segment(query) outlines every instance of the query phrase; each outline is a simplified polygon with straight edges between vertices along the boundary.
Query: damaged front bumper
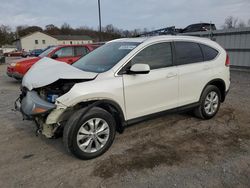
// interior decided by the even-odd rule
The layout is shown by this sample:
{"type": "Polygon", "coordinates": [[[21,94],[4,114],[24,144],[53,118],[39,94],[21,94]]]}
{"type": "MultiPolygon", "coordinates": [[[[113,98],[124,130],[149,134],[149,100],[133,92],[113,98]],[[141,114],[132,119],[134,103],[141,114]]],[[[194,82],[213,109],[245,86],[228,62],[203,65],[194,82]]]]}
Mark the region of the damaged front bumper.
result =
{"type": "Polygon", "coordinates": [[[57,105],[48,102],[41,98],[36,91],[26,91],[28,92],[23,92],[20,96],[15,102],[15,109],[21,112],[24,120],[32,120],[36,123],[37,127],[36,135],[37,134],[41,133],[48,138],[52,138],[55,137],[56,130],[61,126],[60,122],[64,120],[63,118],[68,117],[67,113],[63,113],[68,109],[64,108],[60,108],[56,109],[57,105]]]}
{"type": "Polygon", "coordinates": [[[56,105],[48,102],[41,98],[36,91],[27,91],[26,95],[23,98],[22,96],[18,98],[15,102],[15,109],[20,111],[23,115],[25,120],[26,119],[34,119],[34,117],[40,115],[49,113],[52,110],[56,108],[56,105]]]}

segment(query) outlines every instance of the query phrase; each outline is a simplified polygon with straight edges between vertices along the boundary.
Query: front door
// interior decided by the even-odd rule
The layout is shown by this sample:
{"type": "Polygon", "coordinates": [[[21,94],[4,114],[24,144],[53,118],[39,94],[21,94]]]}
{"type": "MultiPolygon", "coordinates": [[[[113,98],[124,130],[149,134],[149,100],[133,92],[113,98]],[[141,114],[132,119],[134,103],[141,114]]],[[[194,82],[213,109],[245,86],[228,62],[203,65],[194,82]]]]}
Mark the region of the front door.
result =
{"type": "Polygon", "coordinates": [[[177,68],[173,64],[171,43],[167,42],[150,45],[140,52],[131,60],[127,66],[129,68],[131,65],[141,63],[149,65],[151,70],[148,74],[137,74],[133,75],[127,74],[123,74],[124,92],[126,111],[127,118],[128,120],[169,109],[176,107],[178,103],[178,75],[177,68]]]}

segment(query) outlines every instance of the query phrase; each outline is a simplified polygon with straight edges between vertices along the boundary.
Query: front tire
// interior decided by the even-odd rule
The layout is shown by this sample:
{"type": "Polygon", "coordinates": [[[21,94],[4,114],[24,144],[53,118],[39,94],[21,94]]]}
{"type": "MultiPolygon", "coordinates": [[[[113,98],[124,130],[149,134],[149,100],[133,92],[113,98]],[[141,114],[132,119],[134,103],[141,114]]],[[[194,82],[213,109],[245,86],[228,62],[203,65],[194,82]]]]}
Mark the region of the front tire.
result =
{"type": "Polygon", "coordinates": [[[77,157],[81,159],[86,159],[84,160],[95,158],[101,155],[107,151],[112,144],[115,137],[116,129],[115,130],[116,125],[114,119],[110,113],[103,109],[98,107],[94,107],[85,114],[86,109],[82,109],[76,112],[68,121],[64,129],[63,138],[64,144],[68,150],[77,157]]]}
{"type": "Polygon", "coordinates": [[[210,119],[214,117],[217,113],[219,109],[221,101],[221,93],[219,89],[216,86],[212,85],[208,85],[204,90],[201,97],[200,102],[200,106],[195,109],[194,112],[196,116],[202,119],[210,119]]]}

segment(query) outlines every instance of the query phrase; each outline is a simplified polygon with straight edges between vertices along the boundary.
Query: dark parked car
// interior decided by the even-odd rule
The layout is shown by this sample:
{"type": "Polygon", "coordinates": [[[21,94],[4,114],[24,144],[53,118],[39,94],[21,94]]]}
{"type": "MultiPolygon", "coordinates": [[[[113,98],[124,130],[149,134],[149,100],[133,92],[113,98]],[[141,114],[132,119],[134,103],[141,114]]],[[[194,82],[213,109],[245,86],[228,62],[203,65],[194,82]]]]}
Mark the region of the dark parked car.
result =
{"type": "Polygon", "coordinates": [[[44,50],[42,49],[35,49],[30,52],[30,56],[32,56],[36,57],[40,55],[44,50]]]}
{"type": "Polygon", "coordinates": [[[35,49],[29,52],[25,52],[20,56],[25,57],[29,57],[27,56],[33,57],[37,57],[43,52],[49,48],[45,48],[47,49],[35,49]]]}
{"type": "Polygon", "coordinates": [[[186,27],[187,28],[182,29],[181,33],[196,32],[203,31],[216,30],[216,28],[215,24],[207,23],[200,23],[196,24],[193,24],[186,27]]]}

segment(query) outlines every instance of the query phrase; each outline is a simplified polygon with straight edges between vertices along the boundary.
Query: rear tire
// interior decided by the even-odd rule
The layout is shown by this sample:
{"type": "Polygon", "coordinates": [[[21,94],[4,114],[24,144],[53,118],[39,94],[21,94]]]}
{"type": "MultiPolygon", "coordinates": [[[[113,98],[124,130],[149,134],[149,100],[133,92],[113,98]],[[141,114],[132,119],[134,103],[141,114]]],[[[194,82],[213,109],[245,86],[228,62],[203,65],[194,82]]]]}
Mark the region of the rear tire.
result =
{"type": "Polygon", "coordinates": [[[203,119],[210,119],[214,117],[217,113],[220,107],[221,99],[221,95],[220,91],[216,86],[212,85],[208,85],[204,90],[201,96],[200,102],[200,106],[195,109],[194,112],[197,117],[203,119]]]}
{"type": "Polygon", "coordinates": [[[98,157],[107,151],[112,144],[115,137],[116,131],[116,126],[115,121],[111,114],[105,110],[98,107],[94,107],[85,114],[86,109],[82,109],[73,114],[66,124],[64,130],[63,137],[63,141],[65,146],[68,150],[70,152],[80,159],[84,159],[86,160],[98,157]]]}

